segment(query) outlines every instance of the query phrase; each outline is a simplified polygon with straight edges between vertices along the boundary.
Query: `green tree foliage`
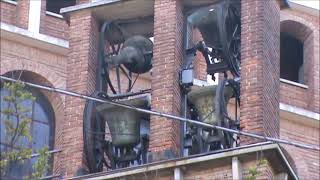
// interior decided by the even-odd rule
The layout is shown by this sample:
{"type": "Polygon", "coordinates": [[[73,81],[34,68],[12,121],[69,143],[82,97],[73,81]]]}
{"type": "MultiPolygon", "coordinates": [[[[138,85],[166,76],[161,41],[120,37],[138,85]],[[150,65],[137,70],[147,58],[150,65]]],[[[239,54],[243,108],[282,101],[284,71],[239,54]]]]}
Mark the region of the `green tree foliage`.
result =
{"type": "Polygon", "coordinates": [[[246,178],[245,176],[245,180],[256,180],[257,176],[260,174],[259,169],[262,166],[266,165],[268,163],[266,159],[261,159],[256,166],[249,168],[249,174],[246,178]]]}
{"type": "MultiPolygon", "coordinates": [[[[5,143],[9,146],[5,146],[5,147],[0,154],[0,167],[1,179],[6,179],[8,176],[13,164],[22,163],[26,160],[30,159],[33,152],[31,148],[20,142],[27,141],[28,143],[32,143],[32,137],[30,133],[30,125],[32,121],[32,107],[26,107],[22,103],[28,101],[35,102],[35,97],[28,91],[27,91],[22,83],[4,83],[4,88],[9,91],[9,95],[2,98],[6,103],[7,107],[1,107],[1,121],[3,121],[5,128],[5,143]]],[[[25,178],[28,179],[40,179],[48,170],[48,160],[49,158],[48,147],[44,147],[37,152],[39,155],[36,161],[33,166],[33,173],[25,178]]]]}

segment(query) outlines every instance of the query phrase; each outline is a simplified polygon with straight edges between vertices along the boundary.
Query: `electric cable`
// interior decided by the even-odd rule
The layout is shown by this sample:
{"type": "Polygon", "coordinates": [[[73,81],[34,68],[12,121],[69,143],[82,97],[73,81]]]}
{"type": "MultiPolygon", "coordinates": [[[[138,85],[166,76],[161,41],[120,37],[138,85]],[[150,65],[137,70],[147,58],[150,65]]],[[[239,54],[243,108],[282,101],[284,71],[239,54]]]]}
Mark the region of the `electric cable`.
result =
{"type": "Polygon", "coordinates": [[[50,87],[32,83],[18,80],[0,75],[0,79],[7,81],[14,82],[19,82],[28,86],[45,90],[52,92],[60,93],[63,94],[84,99],[103,103],[107,103],[112,105],[129,109],[139,112],[148,114],[167,118],[174,120],[186,122],[198,125],[203,127],[216,129],[228,132],[235,134],[242,135],[250,137],[267,141],[270,141],[276,143],[285,144],[301,148],[320,151],[320,147],[318,146],[289,141],[281,139],[265,136],[243,131],[231,129],[202,122],[194,120],[173,115],[161,112],[139,108],[129,105],[118,102],[113,101],[106,99],[102,99],[93,97],[78,93],[57,88],[50,87]]]}

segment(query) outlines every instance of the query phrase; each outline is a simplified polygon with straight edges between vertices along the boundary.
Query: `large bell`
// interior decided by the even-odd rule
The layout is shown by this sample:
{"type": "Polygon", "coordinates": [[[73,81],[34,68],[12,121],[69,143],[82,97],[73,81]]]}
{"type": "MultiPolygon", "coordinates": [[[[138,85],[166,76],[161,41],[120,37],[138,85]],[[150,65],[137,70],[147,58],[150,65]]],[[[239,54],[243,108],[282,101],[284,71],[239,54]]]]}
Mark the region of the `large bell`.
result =
{"type": "Polygon", "coordinates": [[[188,22],[193,26],[198,28],[205,42],[209,47],[213,47],[217,48],[221,47],[221,43],[217,32],[219,32],[218,30],[220,23],[219,25],[218,13],[221,13],[218,7],[217,9],[216,6],[220,6],[220,4],[216,4],[218,5],[213,5],[203,8],[200,9],[196,11],[188,17],[188,22]]]}
{"type": "MultiPolygon", "coordinates": [[[[139,143],[140,139],[140,122],[142,117],[143,119],[143,114],[134,110],[113,105],[109,104],[103,104],[96,107],[97,111],[103,118],[103,119],[107,121],[111,135],[112,140],[112,144],[116,147],[133,147],[139,143]]],[[[150,98],[147,96],[143,96],[143,97],[132,99],[121,101],[121,103],[140,108],[148,108],[150,103],[150,98]]]]}
{"type": "Polygon", "coordinates": [[[153,44],[151,40],[145,37],[138,35],[129,38],[125,41],[118,55],[117,55],[110,57],[108,61],[113,64],[117,65],[124,64],[125,67],[132,72],[140,74],[147,72],[152,68],[152,56],[153,44]]]}
{"type": "Polygon", "coordinates": [[[231,4],[234,7],[239,10],[240,8],[240,1],[236,0],[224,0],[219,3],[206,7],[200,9],[191,14],[188,18],[188,22],[195,27],[198,28],[201,34],[206,45],[212,48],[221,49],[223,44],[221,43],[226,43],[222,38],[220,32],[226,34],[226,37],[232,37],[233,29],[229,31],[228,25],[232,22],[224,22],[227,20],[235,21],[234,17],[229,17],[229,19],[224,16],[229,16],[228,11],[231,4]]]}
{"type": "Polygon", "coordinates": [[[223,90],[224,98],[218,96],[222,96],[217,92],[218,87],[217,85],[213,85],[211,86],[201,87],[201,88],[193,90],[188,94],[188,99],[195,107],[199,116],[200,120],[204,121],[203,122],[215,125],[220,125],[224,118],[222,116],[221,112],[221,107],[218,103],[224,103],[224,108],[227,109],[227,105],[229,101],[229,100],[233,95],[233,89],[229,86],[224,87],[224,92],[223,90]]]}

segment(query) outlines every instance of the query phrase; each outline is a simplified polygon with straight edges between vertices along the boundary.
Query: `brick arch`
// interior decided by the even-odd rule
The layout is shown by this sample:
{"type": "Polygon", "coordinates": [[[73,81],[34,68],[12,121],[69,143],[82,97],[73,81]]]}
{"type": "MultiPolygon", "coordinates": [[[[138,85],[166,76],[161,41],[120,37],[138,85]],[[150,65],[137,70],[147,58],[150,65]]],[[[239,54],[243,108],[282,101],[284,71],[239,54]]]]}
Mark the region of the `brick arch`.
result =
{"type": "Polygon", "coordinates": [[[281,12],[280,20],[280,24],[284,23],[285,22],[292,22],[299,23],[299,24],[308,28],[312,31],[316,31],[317,30],[317,26],[316,28],[312,23],[313,22],[310,22],[303,18],[298,16],[288,14],[284,12],[281,12]]]}
{"type": "Polygon", "coordinates": [[[283,12],[280,19],[281,27],[281,32],[287,32],[295,37],[303,43],[303,71],[304,69],[303,76],[304,83],[310,87],[308,90],[308,96],[305,100],[306,106],[302,108],[307,108],[314,109],[314,104],[317,104],[317,101],[314,101],[314,90],[317,94],[318,89],[313,87],[317,81],[316,77],[317,65],[316,67],[317,61],[317,52],[315,48],[317,43],[317,39],[319,31],[317,27],[315,27],[312,23],[301,17],[293,15],[288,14],[283,12]]]}
{"type": "Polygon", "coordinates": [[[32,72],[36,74],[44,79],[43,83],[50,83],[46,85],[51,85],[52,87],[61,88],[65,88],[66,80],[59,76],[45,64],[33,63],[35,62],[25,60],[21,58],[14,58],[10,59],[5,59],[1,62],[0,73],[1,74],[6,74],[4,73],[20,70],[32,72]]]}
{"type": "Polygon", "coordinates": [[[281,32],[285,32],[295,37],[301,41],[302,42],[304,42],[313,32],[313,26],[312,24],[308,24],[304,19],[303,22],[300,22],[296,20],[291,20],[287,19],[282,21],[281,22],[280,26],[281,32]]]}
{"type": "MultiPolygon", "coordinates": [[[[62,131],[64,120],[64,109],[65,105],[64,101],[65,99],[64,95],[59,94],[43,90],[40,90],[48,100],[50,103],[54,112],[54,129],[55,127],[54,134],[54,149],[59,149],[61,148],[62,140],[62,131]]],[[[49,80],[42,75],[33,71],[25,70],[29,68],[24,68],[21,75],[21,79],[24,81],[48,86],[53,87],[55,87],[53,83],[49,80]]],[[[10,70],[9,67],[6,71],[2,71],[4,76],[11,77],[12,75],[17,78],[17,75],[20,75],[21,70],[17,69],[13,70],[10,70]]],[[[61,166],[59,164],[58,157],[60,155],[55,155],[54,158],[54,165],[53,163],[54,172],[56,173],[58,172],[57,168],[61,166]]],[[[40,72],[42,71],[44,70],[40,70],[40,72]]]]}
{"type": "Polygon", "coordinates": [[[308,165],[305,158],[301,155],[308,152],[304,150],[301,150],[301,151],[297,148],[293,148],[285,144],[283,148],[281,148],[289,162],[293,167],[294,170],[297,174],[299,178],[304,179],[310,179],[310,174],[308,170],[308,165]]]}
{"type": "Polygon", "coordinates": [[[305,162],[305,158],[302,157],[298,151],[297,148],[293,148],[290,146],[286,145],[282,145],[281,149],[283,152],[289,163],[300,178],[307,179],[309,179],[309,174],[307,168],[308,167],[306,161],[305,162]]]}

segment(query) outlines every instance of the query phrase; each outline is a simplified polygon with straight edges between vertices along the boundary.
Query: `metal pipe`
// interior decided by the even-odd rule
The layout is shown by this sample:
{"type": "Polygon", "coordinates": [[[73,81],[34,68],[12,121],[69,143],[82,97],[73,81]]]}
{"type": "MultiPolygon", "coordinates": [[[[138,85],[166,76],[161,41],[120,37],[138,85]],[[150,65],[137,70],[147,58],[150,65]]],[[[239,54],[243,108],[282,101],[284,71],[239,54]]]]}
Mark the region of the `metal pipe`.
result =
{"type": "Polygon", "coordinates": [[[317,146],[306,144],[294,142],[286,141],[288,140],[279,139],[251,133],[243,131],[231,129],[219,126],[208,124],[203,122],[181,117],[156,111],[148,110],[124,104],[118,102],[114,102],[106,99],[101,99],[69,91],[63,90],[58,88],[54,88],[36,84],[17,80],[0,75],[0,79],[13,82],[19,82],[29,86],[41,89],[59,93],[76,97],[89,100],[95,101],[103,103],[107,103],[116,106],[130,109],[135,111],[152,115],[154,115],[184,122],[186,122],[198,125],[203,127],[210,128],[211,128],[241,135],[272,142],[285,144],[307,149],[320,151],[320,148],[317,146]]]}
{"type": "MultiPolygon", "coordinates": [[[[49,154],[53,154],[58,153],[63,151],[60,149],[55,149],[47,152],[49,154]]],[[[31,157],[32,158],[39,156],[41,155],[38,153],[34,153],[36,154],[32,154],[31,157]]]]}
{"type": "MultiPolygon", "coordinates": [[[[180,91],[181,93],[181,116],[185,118],[187,117],[187,92],[185,88],[183,86],[180,91]]],[[[182,124],[181,122],[180,133],[180,148],[181,152],[180,152],[183,157],[187,155],[187,152],[185,152],[185,147],[184,149],[185,143],[185,138],[184,140],[186,129],[187,131],[187,126],[185,122],[183,122],[182,124]]],[[[189,43],[189,25],[187,21],[187,17],[185,15],[184,20],[184,24],[183,29],[184,33],[183,40],[184,45],[184,49],[188,49],[189,43]]],[[[184,50],[183,57],[183,69],[186,65],[188,60],[186,57],[186,54],[184,50]]],[[[180,72],[181,74],[181,71],[180,72]]]]}
{"type": "Polygon", "coordinates": [[[58,178],[62,176],[59,174],[55,175],[52,175],[41,177],[40,180],[44,180],[49,179],[58,178]]]}
{"type": "MultiPolygon", "coordinates": [[[[22,158],[20,155],[17,159],[17,160],[30,159],[41,155],[38,153],[34,153],[36,154],[31,154],[30,158],[22,158]]],[[[53,149],[55,150],[51,150],[46,153],[51,154],[62,152],[62,150],[60,149],[53,149]]],[[[5,161],[7,161],[6,159],[5,161]]]]}
{"type": "Polygon", "coordinates": [[[111,99],[117,99],[126,98],[126,97],[138,95],[143,94],[150,93],[151,91],[151,89],[144,89],[136,92],[132,92],[119,94],[112,94],[107,96],[111,99]]]}

